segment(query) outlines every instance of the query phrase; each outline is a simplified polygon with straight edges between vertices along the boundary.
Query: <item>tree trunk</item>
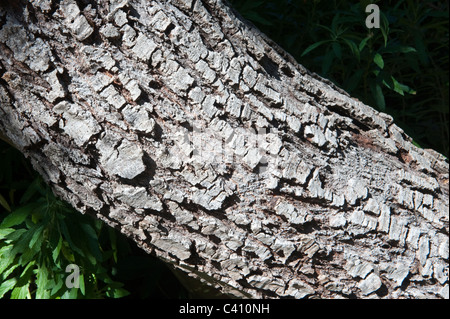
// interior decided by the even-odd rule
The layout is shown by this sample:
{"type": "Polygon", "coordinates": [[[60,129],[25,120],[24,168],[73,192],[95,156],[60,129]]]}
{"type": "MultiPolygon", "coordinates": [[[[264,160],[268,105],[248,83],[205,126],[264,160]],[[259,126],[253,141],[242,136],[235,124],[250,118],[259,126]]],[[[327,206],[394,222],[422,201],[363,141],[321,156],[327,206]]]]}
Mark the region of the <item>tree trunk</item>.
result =
{"type": "Polygon", "coordinates": [[[330,83],[305,69],[220,0],[126,0],[74,1],[31,0],[0,2],[0,129],[10,142],[26,155],[58,196],[70,203],[81,212],[93,215],[132,238],[140,247],[224,292],[240,297],[266,298],[279,297],[309,298],[370,297],[399,298],[448,298],[449,213],[448,161],[435,151],[418,149],[389,116],[364,105],[330,83]]]}

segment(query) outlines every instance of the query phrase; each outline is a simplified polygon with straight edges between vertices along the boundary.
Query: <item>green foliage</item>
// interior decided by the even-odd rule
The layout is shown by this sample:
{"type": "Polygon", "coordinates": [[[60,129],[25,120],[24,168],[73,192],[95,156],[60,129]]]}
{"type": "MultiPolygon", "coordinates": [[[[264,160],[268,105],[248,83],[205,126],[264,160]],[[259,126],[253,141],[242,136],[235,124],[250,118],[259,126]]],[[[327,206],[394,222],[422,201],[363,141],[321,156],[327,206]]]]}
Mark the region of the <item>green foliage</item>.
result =
{"type": "Polygon", "coordinates": [[[65,203],[55,198],[49,188],[43,184],[40,178],[36,178],[25,191],[17,206],[12,209],[10,214],[5,216],[0,225],[0,297],[4,297],[8,292],[10,298],[38,298],[83,298],[122,297],[129,293],[122,288],[123,284],[113,280],[104,265],[112,261],[114,255],[112,250],[106,248],[98,238],[102,235],[103,223],[77,213],[65,203]],[[66,288],[65,281],[68,275],[65,271],[68,264],[77,264],[80,268],[80,288],[66,288]]]}
{"type": "Polygon", "coordinates": [[[288,51],[302,64],[309,69],[332,81],[363,102],[393,116],[396,122],[400,126],[423,147],[431,147],[447,156],[449,152],[448,83],[448,24],[449,20],[448,1],[424,0],[377,1],[321,0],[231,0],[232,4],[240,13],[288,51]],[[380,12],[380,28],[368,29],[365,25],[367,14],[364,7],[371,3],[379,4],[380,12]]]}

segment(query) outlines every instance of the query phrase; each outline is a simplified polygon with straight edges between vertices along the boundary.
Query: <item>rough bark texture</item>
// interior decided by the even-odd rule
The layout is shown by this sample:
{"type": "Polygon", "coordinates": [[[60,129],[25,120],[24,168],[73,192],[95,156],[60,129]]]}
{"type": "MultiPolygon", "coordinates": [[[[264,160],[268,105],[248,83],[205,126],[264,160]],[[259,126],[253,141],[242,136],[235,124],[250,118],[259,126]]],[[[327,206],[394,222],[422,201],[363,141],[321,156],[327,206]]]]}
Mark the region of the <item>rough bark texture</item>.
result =
{"type": "Polygon", "coordinates": [[[448,160],[433,151],[418,149],[389,116],[362,104],[328,82],[309,72],[252,26],[245,22],[220,0],[186,0],[164,1],[127,0],[75,1],[30,0],[3,2],[0,11],[0,129],[31,161],[57,194],[82,212],[94,215],[134,239],[139,246],[227,293],[240,297],[337,298],[341,297],[428,298],[448,298],[449,213],[448,208],[448,160]]]}

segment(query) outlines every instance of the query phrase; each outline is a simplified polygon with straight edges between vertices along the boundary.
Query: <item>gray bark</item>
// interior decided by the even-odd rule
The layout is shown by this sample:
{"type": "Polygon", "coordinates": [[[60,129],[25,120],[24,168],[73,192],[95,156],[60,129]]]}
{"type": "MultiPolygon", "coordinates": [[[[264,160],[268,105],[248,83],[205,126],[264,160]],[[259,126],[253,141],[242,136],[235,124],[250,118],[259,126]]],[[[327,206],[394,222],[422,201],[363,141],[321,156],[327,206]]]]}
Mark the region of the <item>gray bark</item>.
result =
{"type": "Polygon", "coordinates": [[[241,297],[265,298],[280,297],[309,298],[448,298],[449,211],[448,206],[448,161],[436,152],[417,148],[391,118],[354,99],[327,81],[307,71],[274,43],[242,19],[220,0],[129,0],[73,1],[32,0],[2,4],[0,11],[0,131],[28,157],[56,194],[84,213],[93,215],[132,238],[139,246],[226,293],[241,297]]]}

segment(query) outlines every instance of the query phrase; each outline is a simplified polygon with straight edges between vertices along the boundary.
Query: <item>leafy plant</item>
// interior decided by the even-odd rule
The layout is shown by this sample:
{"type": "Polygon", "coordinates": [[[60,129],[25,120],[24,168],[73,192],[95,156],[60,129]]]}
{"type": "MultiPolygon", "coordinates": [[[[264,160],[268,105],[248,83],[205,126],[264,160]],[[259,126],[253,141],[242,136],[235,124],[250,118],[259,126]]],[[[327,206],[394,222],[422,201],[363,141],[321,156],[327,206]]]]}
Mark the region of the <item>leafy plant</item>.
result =
{"type": "MultiPolygon", "coordinates": [[[[31,298],[90,298],[111,297],[115,298],[125,296],[129,293],[122,288],[123,284],[113,280],[103,264],[114,257],[114,251],[103,247],[99,238],[103,227],[102,223],[77,213],[65,203],[56,198],[47,186],[43,184],[40,178],[36,178],[26,190],[19,202],[18,207],[13,209],[3,220],[0,225],[0,298],[9,293],[9,297],[14,299],[31,298]],[[79,288],[68,288],[65,283],[68,274],[65,270],[69,264],[75,264],[80,267],[79,288]]],[[[115,236],[111,231],[107,230],[109,236],[115,236]]]]}
{"type": "Polygon", "coordinates": [[[289,0],[231,0],[232,4],[240,13],[288,51],[302,64],[309,69],[329,79],[365,103],[392,115],[398,124],[423,147],[431,147],[447,156],[449,151],[448,96],[448,14],[448,1],[426,0],[422,1],[416,0],[385,1],[365,0],[356,1],[342,0],[327,1],[321,0],[305,0],[301,1],[289,0]],[[372,3],[378,4],[380,9],[380,28],[369,29],[364,25],[368,14],[365,11],[366,6],[372,3]]]}

